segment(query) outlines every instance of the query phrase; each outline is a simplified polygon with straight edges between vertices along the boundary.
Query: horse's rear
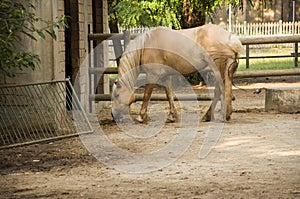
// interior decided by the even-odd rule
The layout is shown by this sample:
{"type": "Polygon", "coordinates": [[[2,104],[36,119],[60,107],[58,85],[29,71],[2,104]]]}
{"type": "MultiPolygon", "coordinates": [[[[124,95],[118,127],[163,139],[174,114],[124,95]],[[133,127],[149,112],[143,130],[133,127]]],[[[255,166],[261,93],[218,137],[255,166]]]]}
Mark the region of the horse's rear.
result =
{"type": "MultiPolygon", "coordinates": [[[[226,110],[226,119],[229,120],[232,113],[232,83],[233,75],[236,70],[238,66],[238,54],[244,49],[239,39],[234,35],[220,27],[220,26],[209,24],[198,28],[197,33],[196,40],[200,45],[204,47],[207,52],[212,58],[216,64],[223,80],[225,88],[226,104],[227,105],[226,110]]],[[[207,119],[209,121],[209,115],[207,119]]]]}

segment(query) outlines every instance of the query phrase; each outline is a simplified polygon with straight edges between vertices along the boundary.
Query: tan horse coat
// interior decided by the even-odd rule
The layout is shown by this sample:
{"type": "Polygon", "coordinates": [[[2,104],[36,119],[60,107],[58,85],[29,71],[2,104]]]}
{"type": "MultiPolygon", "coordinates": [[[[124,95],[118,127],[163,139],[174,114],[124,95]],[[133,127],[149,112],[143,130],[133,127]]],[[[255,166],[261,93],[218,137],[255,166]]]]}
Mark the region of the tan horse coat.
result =
{"type": "MultiPolygon", "coordinates": [[[[237,54],[242,50],[242,46],[239,40],[230,33],[215,25],[207,25],[196,28],[188,29],[177,31],[161,27],[152,30],[131,42],[120,60],[119,73],[119,79],[113,88],[112,97],[112,114],[115,119],[119,119],[122,112],[127,111],[129,106],[133,100],[134,85],[141,68],[147,74],[147,82],[144,94],[144,100],[137,120],[143,122],[147,120],[147,109],[149,100],[155,83],[159,80],[166,81],[166,93],[170,106],[169,121],[173,122],[177,117],[172,94],[167,77],[177,72],[183,75],[189,74],[209,68],[213,71],[216,81],[215,97],[212,103],[210,110],[214,110],[216,104],[220,97],[224,99],[224,95],[226,99],[226,107],[223,103],[224,110],[226,110],[226,119],[229,119],[232,111],[231,104],[231,81],[233,73],[237,66],[237,54]],[[224,94],[224,85],[227,90],[224,94]]],[[[209,111],[205,119],[210,120],[211,116],[209,111]]]]}

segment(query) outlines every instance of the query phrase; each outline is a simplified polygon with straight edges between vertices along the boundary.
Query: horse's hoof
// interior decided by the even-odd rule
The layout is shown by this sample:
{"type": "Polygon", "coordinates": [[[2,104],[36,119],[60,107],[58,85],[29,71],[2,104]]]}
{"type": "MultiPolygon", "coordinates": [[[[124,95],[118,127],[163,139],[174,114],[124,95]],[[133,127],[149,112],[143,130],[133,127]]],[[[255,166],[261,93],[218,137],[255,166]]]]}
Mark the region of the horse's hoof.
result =
{"type": "Polygon", "coordinates": [[[138,115],[138,116],[135,120],[140,123],[146,123],[149,119],[147,115],[145,116],[138,115]]]}
{"type": "Polygon", "coordinates": [[[166,122],[167,123],[172,123],[176,122],[177,116],[172,114],[169,114],[167,119],[166,122]]]}
{"type": "Polygon", "coordinates": [[[143,123],[144,122],[143,118],[139,115],[135,120],[140,123],[143,123]]]}
{"type": "Polygon", "coordinates": [[[172,118],[167,118],[166,123],[172,123],[176,122],[176,119],[172,118]]]}
{"type": "Polygon", "coordinates": [[[207,122],[211,121],[211,116],[207,115],[203,116],[205,117],[202,117],[201,121],[203,122],[207,122]]]}

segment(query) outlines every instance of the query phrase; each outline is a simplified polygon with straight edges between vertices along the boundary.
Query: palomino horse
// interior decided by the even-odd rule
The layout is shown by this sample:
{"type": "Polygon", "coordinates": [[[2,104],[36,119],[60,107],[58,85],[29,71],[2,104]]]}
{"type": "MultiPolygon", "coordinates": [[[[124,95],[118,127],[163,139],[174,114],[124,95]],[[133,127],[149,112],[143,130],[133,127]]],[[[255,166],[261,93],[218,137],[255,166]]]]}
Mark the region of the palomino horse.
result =
{"type": "Polygon", "coordinates": [[[173,75],[175,70],[182,75],[186,75],[209,68],[215,74],[215,93],[214,98],[210,107],[204,118],[206,120],[214,119],[212,113],[219,99],[221,99],[224,120],[229,120],[232,112],[232,107],[231,103],[232,97],[232,77],[238,65],[237,59],[239,53],[242,49],[241,43],[237,37],[218,26],[210,24],[195,28],[180,30],[176,30],[160,27],[152,30],[138,37],[129,44],[120,60],[118,78],[113,86],[112,97],[112,115],[115,120],[120,120],[125,112],[128,113],[130,105],[134,100],[134,86],[141,69],[145,72],[147,81],[145,88],[143,101],[140,112],[136,121],[143,122],[147,120],[147,108],[154,85],[159,79],[166,82],[165,89],[170,108],[168,120],[173,123],[177,117],[173,96],[167,76],[173,75]]]}

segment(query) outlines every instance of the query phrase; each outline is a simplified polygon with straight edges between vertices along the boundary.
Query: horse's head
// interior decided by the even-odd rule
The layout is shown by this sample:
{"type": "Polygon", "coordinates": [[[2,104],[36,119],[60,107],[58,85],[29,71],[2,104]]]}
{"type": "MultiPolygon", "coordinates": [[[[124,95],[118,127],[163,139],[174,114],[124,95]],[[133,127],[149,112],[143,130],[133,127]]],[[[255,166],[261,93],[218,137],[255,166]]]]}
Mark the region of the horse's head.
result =
{"type": "Polygon", "coordinates": [[[111,95],[112,103],[112,116],[115,121],[119,121],[122,119],[123,115],[124,114],[129,113],[129,109],[130,105],[134,102],[134,94],[127,86],[123,84],[118,80],[117,79],[113,86],[112,91],[112,97],[111,95]]]}

